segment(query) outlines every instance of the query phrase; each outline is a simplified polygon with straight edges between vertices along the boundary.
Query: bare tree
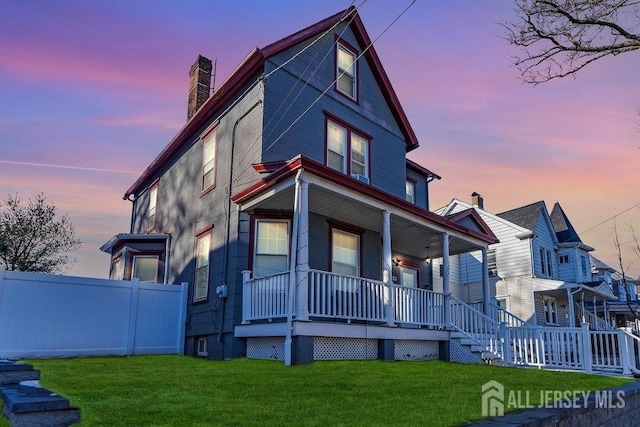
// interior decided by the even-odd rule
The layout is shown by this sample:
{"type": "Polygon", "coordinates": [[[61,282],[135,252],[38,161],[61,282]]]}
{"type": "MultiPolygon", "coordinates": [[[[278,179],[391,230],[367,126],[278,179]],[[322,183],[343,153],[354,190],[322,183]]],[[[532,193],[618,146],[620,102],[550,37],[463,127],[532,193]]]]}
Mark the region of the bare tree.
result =
{"type": "Polygon", "coordinates": [[[6,200],[0,201],[0,265],[9,270],[54,273],[63,271],[68,264],[77,261],[67,253],[75,251],[80,248],[81,243],[75,236],[75,230],[67,214],[58,218],[56,206],[46,203],[46,198],[41,194],[25,203],[17,196],[9,196],[6,200]]]}
{"type": "MultiPolygon", "coordinates": [[[[621,243],[618,230],[617,224],[615,221],[613,226],[614,242],[614,246],[616,253],[616,257],[620,270],[622,283],[626,297],[626,303],[629,310],[636,320],[640,320],[639,309],[636,302],[634,307],[631,300],[632,296],[629,289],[628,282],[628,272],[630,268],[630,264],[625,265],[622,245],[625,243],[621,243]]],[[[640,244],[633,228],[631,225],[628,226],[632,236],[632,240],[635,245],[633,249],[637,256],[640,257],[640,244]]]]}
{"type": "Polygon", "coordinates": [[[640,49],[640,0],[516,0],[517,21],[503,24],[507,31],[506,38],[509,43],[522,49],[522,54],[513,58],[516,66],[526,82],[536,84],[572,75],[591,63],[602,58],[640,49]]]}

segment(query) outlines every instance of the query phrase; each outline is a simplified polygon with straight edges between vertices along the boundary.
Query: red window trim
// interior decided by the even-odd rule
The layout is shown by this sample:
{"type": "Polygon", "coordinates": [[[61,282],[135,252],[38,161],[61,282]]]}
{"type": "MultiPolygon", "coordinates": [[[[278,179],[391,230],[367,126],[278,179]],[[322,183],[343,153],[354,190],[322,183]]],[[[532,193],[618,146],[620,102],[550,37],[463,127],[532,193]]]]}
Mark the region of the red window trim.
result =
{"type": "Polygon", "coordinates": [[[272,213],[262,213],[252,214],[250,217],[249,249],[248,269],[252,272],[252,278],[254,271],[255,239],[256,237],[256,222],[259,220],[274,220],[289,221],[289,260],[291,259],[292,227],[293,214],[290,212],[274,212],[272,213]]]}
{"type": "Polygon", "coordinates": [[[354,103],[359,104],[359,58],[358,60],[359,51],[343,39],[337,35],[335,35],[334,47],[335,45],[334,54],[334,91],[354,103]],[[338,69],[338,56],[339,46],[341,46],[352,53],[356,59],[354,63],[355,67],[354,86],[355,95],[354,98],[338,89],[338,78],[339,74],[338,69]]]}
{"type": "Polygon", "coordinates": [[[367,177],[370,182],[362,184],[371,185],[371,178],[372,174],[371,169],[371,146],[372,136],[367,133],[360,130],[349,124],[343,120],[327,111],[324,111],[325,118],[324,131],[324,165],[328,167],[328,122],[332,122],[339,126],[343,127],[347,132],[347,146],[345,151],[346,171],[335,171],[344,174],[350,178],[355,179],[351,174],[351,134],[354,133],[367,141],[367,177]]]}
{"type": "Polygon", "coordinates": [[[218,147],[219,147],[217,135],[216,136],[215,145],[214,164],[213,168],[214,176],[213,184],[206,188],[203,188],[204,169],[204,165],[205,145],[208,139],[213,133],[217,133],[218,123],[217,121],[211,128],[207,130],[201,135],[200,140],[202,142],[201,151],[201,162],[199,176],[199,185],[200,191],[199,198],[202,198],[216,187],[217,181],[218,147]]]}
{"type": "Polygon", "coordinates": [[[352,225],[330,220],[328,220],[329,226],[329,250],[328,271],[332,272],[333,264],[333,230],[337,230],[359,236],[359,277],[364,277],[363,272],[363,241],[364,229],[352,225]]]}

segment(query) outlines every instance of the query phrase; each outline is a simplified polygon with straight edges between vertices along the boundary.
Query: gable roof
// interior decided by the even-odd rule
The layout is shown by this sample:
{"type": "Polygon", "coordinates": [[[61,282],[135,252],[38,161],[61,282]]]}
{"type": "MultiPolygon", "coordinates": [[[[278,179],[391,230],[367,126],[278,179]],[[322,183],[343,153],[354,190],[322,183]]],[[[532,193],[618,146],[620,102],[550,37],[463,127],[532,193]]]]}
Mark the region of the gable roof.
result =
{"type": "Polygon", "coordinates": [[[604,271],[615,272],[616,270],[597,258],[591,254],[589,254],[590,259],[591,269],[596,271],[596,272],[600,271],[604,271]]]}
{"type": "Polygon", "coordinates": [[[491,229],[481,217],[477,210],[472,207],[467,209],[457,213],[445,216],[446,220],[463,225],[467,222],[465,221],[470,221],[477,227],[479,231],[485,234],[496,236],[491,229]]]}
{"type": "Polygon", "coordinates": [[[228,102],[263,69],[266,61],[270,58],[279,54],[297,44],[322,33],[341,21],[348,21],[356,39],[361,46],[370,46],[362,55],[371,69],[376,81],[396,120],[405,139],[407,152],[417,148],[419,144],[416,136],[403,109],[360,18],[356,8],[352,6],[348,8],[269,45],[261,49],[257,48],[253,49],[242,62],[210,97],[143,172],[133,185],[126,192],[123,198],[127,199],[143,187],[148,180],[161,169],[182,146],[191,140],[193,134],[201,128],[211,117],[215,111],[220,109],[228,102]]]}
{"type": "Polygon", "coordinates": [[[562,243],[568,242],[575,243],[582,243],[581,239],[558,202],[556,202],[550,214],[551,222],[559,242],[562,243]]]}
{"type": "Polygon", "coordinates": [[[546,206],[543,200],[534,203],[504,212],[496,214],[499,217],[532,231],[535,229],[540,213],[543,208],[546,212],[546,206]]]}

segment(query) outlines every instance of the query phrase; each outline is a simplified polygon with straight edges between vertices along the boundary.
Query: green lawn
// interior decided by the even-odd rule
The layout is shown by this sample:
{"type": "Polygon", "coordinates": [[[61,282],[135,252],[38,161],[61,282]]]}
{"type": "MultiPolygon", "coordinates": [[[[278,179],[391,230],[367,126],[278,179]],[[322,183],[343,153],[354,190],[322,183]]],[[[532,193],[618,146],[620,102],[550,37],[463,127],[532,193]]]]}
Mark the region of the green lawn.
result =
{"type": "Polygon", "coordinates": [[[490,379],[503,383],[506,389],[530,391],[532,404],[538,404],[539,390],[595,390],[619,385],[631,380],[592,375],[476,365],[453,364],[438,361],[420,362],[344,361],[316,362],[310,365],[285,368],[281,362],[243,359],[228,361],[210,361],[178,356],[139,356],[133,357],[33,360],[28,362],[41,371],[41,384],[70,399],[72,404],[81,408],[82,425],[279,425],[323,426],[330,425],[412,425],[451,426],[481,418],[481,386],[490,379]]]}

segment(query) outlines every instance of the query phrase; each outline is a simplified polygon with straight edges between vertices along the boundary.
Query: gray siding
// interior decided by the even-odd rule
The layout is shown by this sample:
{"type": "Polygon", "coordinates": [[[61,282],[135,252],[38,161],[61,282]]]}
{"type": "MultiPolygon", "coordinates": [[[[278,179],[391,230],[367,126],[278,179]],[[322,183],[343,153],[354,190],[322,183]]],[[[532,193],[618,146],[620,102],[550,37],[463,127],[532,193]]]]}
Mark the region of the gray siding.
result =
{"type": "MultiPolygon", "coordinates": [[[[259,161],[259,151],[251,148],[260,144],[262,121],[261,92],[258,86],[251,91],[221,118],[217,128],[216,179],[215,188],[201,197],[200,185],[202,158],[202,144],[201,135],[213,121],[203,127],[159,175],[156,231],[171,234],[169,282],[178,283],[186,281],[191,284],[189,302],[193,300],[195,237],[197,232],[213,224],[209,272],[209,301],[189,305],[186,335],[190,337],[232,332],[234,324],[241,316],[241,271],[247,268],[247,233],[246,218],[240,216],[232,205],[230,220],[226,221],[229,196],[256,181],[257,173],[251,168],[251,164],[259,161]],[[229,296],[225,301],[219,300],[215,294],[215,286],[226,283],[229,287],[229,296]],[[230,192],[231,151],[232,139],[235,139],[233,162],[234,166],[234,176],[230,192]],[[224,251],[228,225],[230,232],[228,251],[224,251]]],[[[148,190],[137,195],[133,208],[132,232],[141,233],[146,232],[146,218],[148,206],[148,190]]],[[[222,351],[226,356],[237,355],[239,350],[228,346],[223,349],[210,348],[210,354],[222,351]]],[[[209,340],[214,345],[216,340],[209,340]]]]}
{"type": "MultiPolygon", "coordinates": [[[[341,119],[354,128],[371,136],[370,151],[370,184],[404,199],[405,195],[405,173],[397,173],[406,170],[406,144],[370,68],[363,58],[358,60],[359,99],[357,103],[336,92],[333,88],[334,72],[333,38],[345,28],[341,25],[333,33],[328,35],[267,79],[265,86],[265,106],[263,152],[263,161],[286,160],[300,154],[321,163],[325,162],[325,111],[341,119]],[[312,104],[311,108],[302,118],[292,125],[295,120],[312,104]],[[291,92],[289,99],[284,98],[291,92]],[[295,103],[290,102],[297,96],[295,103]]],[[[278,56],[273,57],[266,67],[268,73],[285,62],[294,53],[301,51],[309,42],[305,42],[278,56]]],[[[341,37],[353,46],[359,48],[351,31],[347,29],[341,37]]]]}

